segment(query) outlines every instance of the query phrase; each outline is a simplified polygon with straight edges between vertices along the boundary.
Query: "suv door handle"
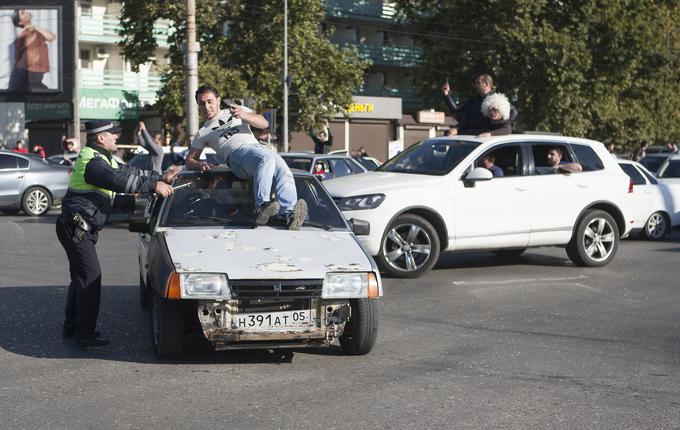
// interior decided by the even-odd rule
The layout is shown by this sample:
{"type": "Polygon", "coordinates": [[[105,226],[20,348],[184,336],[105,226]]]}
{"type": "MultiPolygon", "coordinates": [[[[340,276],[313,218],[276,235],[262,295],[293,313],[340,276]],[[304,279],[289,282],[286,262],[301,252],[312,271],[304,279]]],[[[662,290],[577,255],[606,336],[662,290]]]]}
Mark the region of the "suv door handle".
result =
{"type": "Polygon", "coordinates": [[[518,186],[514,188],[518,191],[527,191],[528,188],[524,186],[518,186]]]}
{"type": "Polygon", "coordinates": [[[17,177],[18,179],[22,179],[26,176],[22,174],[23,175],[18,175],[17,177]]]}
{"type": "Polygon", "coordinates": [[[590,186],[587,184],[580,183],[576,185],[578,186],[576,187],[583,188],[587,188],[590,186]]]}

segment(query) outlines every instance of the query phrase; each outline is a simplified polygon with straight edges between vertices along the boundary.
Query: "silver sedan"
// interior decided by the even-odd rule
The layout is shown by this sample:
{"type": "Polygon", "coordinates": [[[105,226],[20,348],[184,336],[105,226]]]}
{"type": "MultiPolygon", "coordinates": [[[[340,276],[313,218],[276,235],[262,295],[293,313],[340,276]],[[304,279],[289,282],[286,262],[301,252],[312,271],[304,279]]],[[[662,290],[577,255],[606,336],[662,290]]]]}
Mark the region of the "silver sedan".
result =
{"type": "Polygon", "coordinates": [[[45,214],[51,206],[59,204],[66,193],[68,186],[70,168],[63,166],[48,163],[38,156],[16,153],[0,150],[0,210],[5,213],[14,214],[22,210],[29,216],[39,216],[45,214]]]}

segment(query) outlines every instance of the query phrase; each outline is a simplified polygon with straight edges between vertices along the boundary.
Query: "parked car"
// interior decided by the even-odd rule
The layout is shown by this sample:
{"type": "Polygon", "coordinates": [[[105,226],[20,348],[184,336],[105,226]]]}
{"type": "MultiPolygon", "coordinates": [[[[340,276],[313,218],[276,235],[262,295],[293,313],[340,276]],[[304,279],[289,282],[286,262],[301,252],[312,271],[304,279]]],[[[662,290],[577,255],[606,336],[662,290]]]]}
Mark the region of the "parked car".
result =
{"type": "MultiPolygon", "coordinates": [[[[47,157],[46,161],[51,164],[56,164],[69,166],[73,166],[79,154],[77,153],[70,153],[66,155],[66,160],[63,154],[58,154],[47,157]]],[[[123,161],[117,155],[113,154],[112,156],[119,164],[123,164],[123,161]]]]}
{"type": "Polygon", "coordinates": [[[649,153],[639,161],[645,168],[651,172],[656,175],[660,167],[666,159],[673,155],[670,153],[661,152],[657,153],[649,153]]]}
{"type": "Polygon", "coordinates": [[[628,160],[619,160],[619,165],[631,179],[634,187],[631,196],[633,201],[630,207],[630,222],[633,230],[639,230],[644,237],[650,240],[660,240],[670,231],[671,227],[680,225],[680,187],[672,187],[659,182],[645,167],[636,162],[628,160]]]}
{"type": "Polygon", "coordinates": [[[268,225],[255,227],[252,182],[238,178],[222,165],[206,173],[183,171],[174,184],[176,191],[168,198],[154,198],[149,205],[149,218],[130,222],[130,231],[138,232],[140,290],[142,306],[151,305],[153,350],[162,358],[181,354],[184,332],[194,327],[217,349],[300,347],[330,345],[337,341],[347,354],[367,354],[376,340],[378,326],[377,299],[383,295],[378,268],[354,235],[368,232],[368,224],[364,222],[347,222],[321,184],[308,173],[294,173],[298,196],[306,200],[309,208],[308,220],[299,231],[288,231],[284,221],[273,218],[268,225]]]}
{"type": "Polygon", "coordinates": [[[15,153],[8,151],[0,150],[0,210],[7,214],[15,214],[22,210],[29,216],[38,216],[46,214],[51,206],[60,204],[68,188],[70,168],[56,165],[50,164],[37,155],[15,153]]]}
{"type": "Polygon", "coordinates": [[[318,154],[299,152],[290,152],[280,154],[289,167],[293,169],[298,169],[315,174],[320,180],[325,180],[367,172],[368,170],[353,158],[341,155],[318,154]],[[320,163],[324,167],[319,171],[315,170],[316,163],[320,163]]]}
{"type": "MultiPolygon", "coordinates": [[[[361,157],[353,157],[356,161],[363,165],[368,171],[374,170],[382,164],[379,160],[373,157],[367,156],[361,157]]],[[[335,150],[330,152],[329,151],[329,155],[343,155],[350,156],[346,150],[335,150]]]]}
{"type": "Polygon", "coordinates": [[[390,275],[400,277],[418,277],[434,267],[442,250],[490,250],[503,255],[519,255],[529,247],[548,246],[564,246],[573,263],[583,266],[602,266],[614,259],[620,239],[629,233],[627,206],[630,181],[601,143],[589,140],[551,135],[531,134],[477,138],[466,136],[434,138],[417,143],[388,161],[373,172],[328,181],[325,186],[347,218],[360,218],[369,221],[372,231],[361,239],[383,270],[390,275]],[[563,151],[563,161],[577,161],[582,165],[583,173],[539,174],[546,169],[548,150],[556,146],[563,151]],[[493,177],[490,171],[480,166],[482,158],[489,154],[495,155],[495,164],[503,170],[504,177],[493,177]]]}

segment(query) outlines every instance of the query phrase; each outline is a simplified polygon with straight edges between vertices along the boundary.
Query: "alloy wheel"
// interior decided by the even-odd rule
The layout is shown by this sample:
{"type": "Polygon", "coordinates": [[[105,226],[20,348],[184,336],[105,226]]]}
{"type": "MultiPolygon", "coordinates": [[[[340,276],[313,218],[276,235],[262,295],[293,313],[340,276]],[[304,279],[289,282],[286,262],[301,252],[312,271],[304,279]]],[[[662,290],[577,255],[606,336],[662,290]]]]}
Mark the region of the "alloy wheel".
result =
{"type": "Polygon", "coordinates": [[[605,218],[594,218],[587,225],[584,232],[584,245],[587,255],[593,260],[599,262],[607,259],[614,249],[616,237],[613,226],[605,218]]]}
{"type": "Polygon", "coordinates": [[[400,224],[390,229],[386,236],[383,246],[383,254],[389,265],[398,270],[407,271],[411,272],[417,270],[427,263],[432,249],[432,240],[427,232],[420,226],[413,224],[400,224]]]}
{"type": "Polygon", "coordinates": [[[39,189],[36,189],[29,192],[26,199],[26,205],[29,210],[30,215],[39,215],[47,211],[49,203],[49,198],[44,191],[39,189]]]}
{"type": "Polygon", "coordinates": [[[661,239],[664,235],[666,231],[666,219],[662,214],[657,212],[651,215],[645,226],[645,230],[647,237],[653,240],[657,240],[661,239]]]}

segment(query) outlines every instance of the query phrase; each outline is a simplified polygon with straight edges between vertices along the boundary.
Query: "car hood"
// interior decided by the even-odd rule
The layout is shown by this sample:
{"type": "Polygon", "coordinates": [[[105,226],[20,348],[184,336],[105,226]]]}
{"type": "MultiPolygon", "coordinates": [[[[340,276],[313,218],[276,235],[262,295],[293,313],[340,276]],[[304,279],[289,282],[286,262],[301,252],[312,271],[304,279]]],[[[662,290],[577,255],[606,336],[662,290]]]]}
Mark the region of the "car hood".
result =
{"type": "Polygon", "coordinates": [[[369,171],[363,174],[357,175],[352,175],[326,181],[323,182],[324,186],[333,197],[341,197],[354,196],[375,193],[383,193],[398,190],[404,190],[407,184],[409,193],[418,188],[427,188],[435,186],[441,182],[443,177],[430,175],[402,173],[369,171]]]}
{"type": "Polygon", "coordinates": [[[164,232],[168,249],[176,271],[184,272],[226,273],[230,279],[322,279],[327,272],[372,271],[372,263],[351,233],[346,231],[334,231],[328,232],[314,228],[297,231],[282,230],[266,226],[253,229],[198,228],[170,229],[164,232]]]}

